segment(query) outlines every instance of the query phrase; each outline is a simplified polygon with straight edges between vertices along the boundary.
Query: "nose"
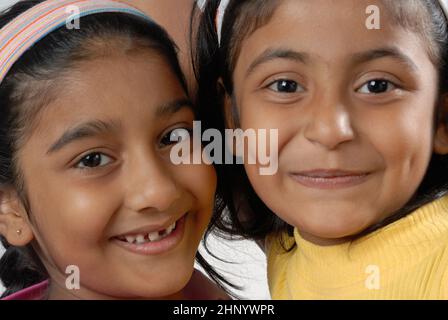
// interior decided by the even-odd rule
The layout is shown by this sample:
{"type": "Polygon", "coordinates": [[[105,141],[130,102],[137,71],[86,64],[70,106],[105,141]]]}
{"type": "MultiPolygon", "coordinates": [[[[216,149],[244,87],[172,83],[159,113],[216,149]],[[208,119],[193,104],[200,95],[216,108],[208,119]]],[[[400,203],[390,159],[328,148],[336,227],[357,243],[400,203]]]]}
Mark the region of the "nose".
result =
{"type": "Polygon", "coordinates": [[[124,176],[126,187],[126,194],[125,203],[126,207],[136,212],[141,212],[150,209],[160,212],[170,209],[181,197],[181,190],[168,166],[156,157],[150,157],[145,156],[127,166],[134,169],[128,170],[124,176]]]}
{"type": "Polygon", "coordinates": [[[333,150],[342,144],[350,141],[354,139],[355,134],[352,126],[352,122],[350,114],[346,107],[340,103],[334,103],[334,100],[326,102],[325,99],[321,99],[317,104],[311,106],[304,132],[305,138],[311,142],[322,146],[329,150],[333,150]]]}

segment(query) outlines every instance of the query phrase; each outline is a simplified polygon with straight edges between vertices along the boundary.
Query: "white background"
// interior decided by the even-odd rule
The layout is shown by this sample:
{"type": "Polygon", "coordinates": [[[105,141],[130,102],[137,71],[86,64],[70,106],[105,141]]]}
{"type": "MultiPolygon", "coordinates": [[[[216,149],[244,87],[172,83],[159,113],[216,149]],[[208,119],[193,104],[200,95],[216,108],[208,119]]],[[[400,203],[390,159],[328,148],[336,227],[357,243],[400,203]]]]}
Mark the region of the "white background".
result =
{"type": "MultiPolygon", "coordinates": [[[[223,241],[222,239],[210,238],[210,248],[213,253],[226,260],[234,262],[234,264],[226,264],[212,258],[204,253],[204,255],[212,265],[214,265],[224,275],[235,283],[246,288],[241,292],[237,292],[243,299],[269,299],[269,294],[267,286],[266,273],[266,264],[264,255],[260,249],[253,243],[248,241],[223,241]]],[[[0,0],[0,11],[17,1],[15,0],[0,0]]],[[[0,256],[3,254],[4,250],[0,244],[0,256]]],[[[3,289],[0,282],[0,293],[3,289]]]]}
{"type": "Polygon", "coordinates": [[[2,9],[6,8],[10,5],[18,1],[16,0],[0,0],[0,9],[2,9]]]}

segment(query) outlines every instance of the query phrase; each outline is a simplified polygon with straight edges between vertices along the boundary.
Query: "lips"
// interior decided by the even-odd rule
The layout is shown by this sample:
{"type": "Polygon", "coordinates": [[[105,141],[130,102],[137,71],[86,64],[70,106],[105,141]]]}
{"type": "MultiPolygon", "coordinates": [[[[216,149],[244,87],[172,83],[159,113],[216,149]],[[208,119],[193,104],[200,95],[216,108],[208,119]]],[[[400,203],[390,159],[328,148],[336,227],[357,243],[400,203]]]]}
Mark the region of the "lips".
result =
{"type": "Polygon", "coordinates": [[[356,176],[360,176],[368,174],[367,172],[356,171],[336,170],[324,170],[326,169],[320,170],[314,170],[296,173],[300,175],[312,178],[334,178],[345,177],[356,176]]]}
{"type": "Polygon", "coordinates": [[[156,228],[152,227],[148,228],[141,228],[112,238],[111,241],[119,247],[129,252],[141,255],[156,255],[168,252],[174,249],[178,244],[182,242],[186,221],[188,214],[184,214],[180,219],[164,228],[165,227],[156,228]]]}
{"type": "Polygon", "coordinates": [[[161,240],[167,237],[173,233],[177,226],[179,221],[183,218],[186,214],[177,220],[171,223],[167,227],[161,226],[147,226],[132,230],[118,236],[112,237],[114,239],[132,244],[143,244],[149,242],[156,242],[161,240]]]}
{"type": "Polygon", "coordinates": [[[122,241],[126,241],[131,244],[142,244],[148,242],[153,242],[158,241],[170,235],[176,227],[176,222],[175,222],[167,228],[150,232],[144,232],[136,234],[129,234],[117,237],[118,240],[122,241]]]}
{"type": "Polygon", "coordinates": [[[304,186],[309,188],[322,189],[335,189],[346,188],[361,184],[367,180],[371,173],[364,171],[333,170],[318,169],[316,170],[304,171],[296,173],[292,173],[291,176],[294,180],[304,186]]]}

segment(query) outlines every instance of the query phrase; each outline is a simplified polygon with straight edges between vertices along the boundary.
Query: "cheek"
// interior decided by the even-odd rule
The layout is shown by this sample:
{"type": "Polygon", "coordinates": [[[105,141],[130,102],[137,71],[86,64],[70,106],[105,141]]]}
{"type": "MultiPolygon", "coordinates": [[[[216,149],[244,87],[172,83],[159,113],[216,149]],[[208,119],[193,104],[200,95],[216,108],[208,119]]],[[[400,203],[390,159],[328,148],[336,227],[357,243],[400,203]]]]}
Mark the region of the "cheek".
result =
{"type": "Polygon", "coordinates": [[[55,255],[59,253],[63,256],[67,249],[69,243],[71,248],[93,247],[105,237],[104,232],[113,214],[117,209],[115,202],[120,196],[114,196],[115,192],[109,187],[80,183],[65,181],[59,181],[55,179],[48,179],[43,178],[38,180],[45,185],[45,189],[36,188],[35,184],[31,180],[28,186],[29,188],[29,197],[32,213],[36,220],[38,231],[44,242],[45,246],[53,248],[55,255]]]}
{"type": "Polygon", "coordinates": [[[412,196],[420,185],[427,170],[432,153],[433,133],[433,113],[426,111],[432,109],[430,105],[421,103],[421,105],[408,105],[401,110],[397,108],[396,112],[391,112],[380,117],[372,115],[363,121],[364,128],[363,132],[380,160],[381,178],[379,188],[378,206],[382,205],[383,212],[393,212],[402,207],[412,196]],[[425,106],[427,110],[421,106],[425,106]]]}
{"type": "Polygon", "coordinates": [[[45,190],[39,190],[31,185],[29,189],[29,197],[32,214],[35,218],[35,233],[39,246],[49,265],[50,271],[54,267],[63,273],[67,265],[76,265],[83,269],[90,268],[89,264],[94,263],[92,268],[96,268],[99,246],[107,240],[104,232],[111,220],[111,217],[116,210],[114,203],[118,197],[113,195],[113,190],[107,190],[100,188],[88,188],[66,182],[52,184],[47,181],[45,190]]]}
{"type": "MultiPolygon", "coordinates": [[[[271,103],[251,97],[244,97],[239,104],[241,127],[242,130],[256,129],[265,129],[268,133],[270,129],[278,130],[277,140],[276,155],[278,163],[278,169],[275,174],[261,175],[260,168],[265,167],[257,161],[257,164],[248,164],[248,161],[244,161],[244,166],[249,180],[256,193],[269,208],[275,212],[284,205],[284,196],[286,191],[284,177],[284,164],[291,161],[296,164],[297,160],[296,153],[297,149],[295,143],[290,143],[300,135],[300,123],[296,108],[283,106],[277,106],[273,107],[271,103]]],[[[270,145],[269,143],[262,154],[264,155],[271,154],[270,145]]],[[[245,159],[248,159],[249,148],[246,140],[245,143],[245,159]]],[[[251,153],[256,152],[252,148],[251,153]]]]}
{"type": "Polygon", "coordinates": [[[210,221],[213,212],[215,200],[215,195],[217,183],[217,177],[213,166],[202,164],[196,165],[184,165],[174,168],[175,176],[177,181],[182,187],[185,190],[191,194],[195,200],[196,204],[190,217],[188,226],[187,226],[190,250],[196,251],[200,241],[210,221]]]}
{"type": "MultiPolygon", "coordinates": [[[[240,122],[241,129],[244,131],[251,130],[255,130],[258,145],[261,143],[262,148],[256,148],[253,144],[249,152],[248,140],[244,141],[245,151],[245,159],[249,159],[247,154],[263,156],[269,156],[272,161],[271,146],[272,152],[276,152],[276,157],[280,162],[278,170],[281,170],[281,164],[285,147],[300,133],[300,117],[297,113],[297,109],[293,107],[281,106],[274,106],[270,103],[262,100],[251,97],[247,97],[242,99],[239,104],[240,122]],[[266,130],[266,137],[262,136],[260,129],[266,130]],[[276,131],[276,136],[271,135],[272,130],[276,131]],[[270,139],[275,136],[274,140],[270,139]]],[[[254,166],[247,166],[249,175],[253,170],[255,174],[259,174],[259,169],[256,173],[254,166]]]]}
{"type": "Polygon", "coordinates": [[[433,113],[414,106],[410,106],[406,110],[372,121],[365,121],[365,131],[374,147],[382,157],[386,166],[400,170],[408,171],[407,173],[419,176],[422,170],[426,172],[426,168],[432,153],[433,131],[433,113]]]}
{"type": "Polygon", "coordinates": [[[173,166],[172,169],[176,180],[184,189],[189,191],[197,201],[199,210],[208,213],[205,215],[210,215],[212,211],[214,203],[214,198],[217,185],[217,177],[213,166],[202,164],[196,165],[192,164],[188,165],[173,166]]]}
{"type": "MultiPolygon", "coordinates": [[[[252,95],[248,94],[238,100],[238,108],[240,124],[242,130],[253,129],[283,129],[287,123],[285,120],[289,114],[286,108],[281,108],[279,105],[278,109],[272,106],[272,104],[261,100],[252,95]]],[[[292,121],[290,117],[288,121],[292,121]]]]}
{"type": "Polygon", "coordinates": [[[261,168],[257,165],[244,164],[248,179],[255,192],[264,204],[283,219],[287,221],[287,217],[282,215],[281,213],[284,206],[290,207],[291,203],[287,196],[289,191],[286,187],[284,176],[280,169],[275,175],[261,175],[259,169],[261,168]]]}

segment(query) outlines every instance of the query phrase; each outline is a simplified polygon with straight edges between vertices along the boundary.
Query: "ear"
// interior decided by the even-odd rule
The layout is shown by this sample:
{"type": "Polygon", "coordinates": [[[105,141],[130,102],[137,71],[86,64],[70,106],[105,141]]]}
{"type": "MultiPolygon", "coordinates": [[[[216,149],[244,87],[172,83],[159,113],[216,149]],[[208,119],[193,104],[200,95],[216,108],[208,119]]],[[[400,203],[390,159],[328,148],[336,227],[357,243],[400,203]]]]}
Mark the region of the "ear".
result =
{"type": "Polygon", "coordinates": [[[0,187],[0,235],[4,236],[9,244],[13,246],[25,246],[33,240],[34,236],[26,211],[15,190],[11,188],[4,189],[0,187]]]}
{"type": "Polygon", "coordinates": [[[438,117],[439,119],[436,130],[434,141],[434,152],[437,154],[444,155],[448,154],[448,94],[444,94],[440,100],[440,104],[438,107],[439,113],[438,117]]]}

